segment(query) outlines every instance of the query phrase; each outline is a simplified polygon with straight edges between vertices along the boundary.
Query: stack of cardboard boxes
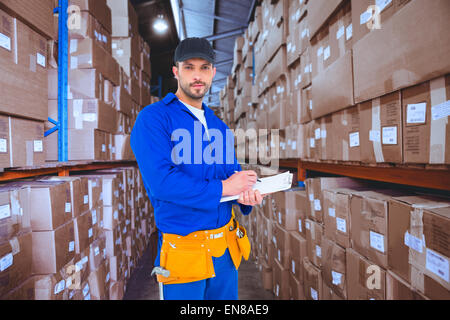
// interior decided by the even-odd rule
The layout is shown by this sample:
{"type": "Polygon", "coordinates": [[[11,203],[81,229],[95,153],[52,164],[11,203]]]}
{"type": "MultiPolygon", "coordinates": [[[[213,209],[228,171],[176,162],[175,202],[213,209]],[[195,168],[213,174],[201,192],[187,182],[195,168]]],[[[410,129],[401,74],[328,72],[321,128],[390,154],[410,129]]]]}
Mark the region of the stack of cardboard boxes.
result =
{"type": "MultiPolygon", "coordinates": [[[[261,207],[256,207],[250,216],[239,218],[248,230],[252,245],[252,254],[260,269],[264,289],[272,291],[277,299],[350,300],[449,299],[449,256],[445,246],[448,242],[450,218],[450,199],[404,190],[400,191],[349,178],[314,178],[306,180],[306,189],[295,188],[266,197],[261,207]]],[[[261,167],[248,167],[262,175],[261,167]]]]}
{"type": "Polygon", "coordinates": [[[128,167],[82,176],[60,177],[44,177],[27,181],[9,183],[1,187],[0,193],[2,206],[0,244],[0,295],[1,299],[77,300],[96,299],[121,299],[125,291],[127,281],[146,247],[154,227],[152,208],[148,199],[144,197],[144,189],[140,174],[136,167],[128,167]]]}
{"type": "MultiPolygon", "coordinates": [[[[78,9],[73,12],[74,19],[69,19],[72,23],[68,24],[69,34],[68,123],[68,160],[134,160],[129,144],[130,134],[138,113],[145,106],[151,103],[150,88],[150,47],[138,33],[138,22],[136,12],[129,1],[113,1],[71,0],[68,5],[78,9]]],[[[58,121],[58,66],[49,70],[48,117],[58,121]]],[[[57,132],[45,138],[46,154],[46,161],[56,161],[58,157],[57,132]]],[[[54,126],[48,122],[45,129],[49,129],[54,126]]],[[[57,61],[57,57],[51,57],[53,61],[57,61]]],[[[51,47],[57,47],[54,42],[51,47]]]]}
{"type": "MultiPolygon", "coordinates": [[[[394,164],[433,164],[446,165],[450,163],[448,113],[449,98],[450,66],[448,59],[441,59],[450,48],[449,38],[442,40],[442,36],[450,26],[444,13],[450,9],[447,1],[436,1],[431,5],[420,0],[356,1],[349,0],[289,1],[263,1],[256,11],[255,18],[244,37],[244,41],[251,41],[255,54],[255,83],[258,99],[254,113],[250,112],[243,115],[246,119],[227,119],[230,127],[240,126],[245,130],[253,126],[247,125],[256,119],[257,129],[280,129],[279,147],[281,158],[299,158],[315,161],[349,162],[369,164],[385,163],[394,164]],[[263,26],[253,39],[251,34],[257,24],[263,26]],[[423,25],[428,25],[431,32],[424,32],[423,25]]],[[[222,93],[223,102],[230,94],[229,81],[222,93]]],[[[239,105],[237,100],[234,106],[228,102],[227,107],[229,113],[239,105]]]]}

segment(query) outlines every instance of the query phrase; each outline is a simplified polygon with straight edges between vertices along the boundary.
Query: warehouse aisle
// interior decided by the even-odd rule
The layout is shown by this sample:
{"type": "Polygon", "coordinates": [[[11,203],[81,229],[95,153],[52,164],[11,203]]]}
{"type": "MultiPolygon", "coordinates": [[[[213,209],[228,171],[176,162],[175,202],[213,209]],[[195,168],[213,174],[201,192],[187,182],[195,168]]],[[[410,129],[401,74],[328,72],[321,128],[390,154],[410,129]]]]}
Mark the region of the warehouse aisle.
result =
{"type": "MultiPolygon", "coordinates": [[[[157,283],[150,277],[152,264],[151,257],[151,252],[148,248],[139,262],[130,279],[124,296],[124,300],[159,300],[159,292],[157,283]]],[[[258,270],[254,261],[249,260],[242,263],[239,274],[239,294],[240,300],[273,300],[274,296],[271,291],[263,290],[261,274],[258,270]]]]}

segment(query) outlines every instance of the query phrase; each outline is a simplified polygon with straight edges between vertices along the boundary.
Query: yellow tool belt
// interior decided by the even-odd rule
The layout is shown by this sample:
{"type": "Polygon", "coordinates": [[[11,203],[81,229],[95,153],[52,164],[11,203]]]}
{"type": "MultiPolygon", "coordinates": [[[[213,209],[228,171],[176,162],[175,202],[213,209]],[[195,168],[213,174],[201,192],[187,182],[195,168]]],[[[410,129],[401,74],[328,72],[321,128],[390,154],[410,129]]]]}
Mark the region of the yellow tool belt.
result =
{"type": "Polygon", "coordinates": [[[175,284],[192,282],[212,278],[215,274],[212,257],[221,257],[228,248],[235,267],[238,269],[243,256],[248,261],[251,248],[250,244],[246,231],[236,220],[233,211],[233,216],[228,224],[218,229],[201,231],[194,232],[186,236],[182,236],[164,233],[160,255],[160,266],[171,273],[168,278],[161,275],[157,275],[158,282],[165,284],[175,284]],[[241,237],[237,236],[240,232],[241,237]]]}

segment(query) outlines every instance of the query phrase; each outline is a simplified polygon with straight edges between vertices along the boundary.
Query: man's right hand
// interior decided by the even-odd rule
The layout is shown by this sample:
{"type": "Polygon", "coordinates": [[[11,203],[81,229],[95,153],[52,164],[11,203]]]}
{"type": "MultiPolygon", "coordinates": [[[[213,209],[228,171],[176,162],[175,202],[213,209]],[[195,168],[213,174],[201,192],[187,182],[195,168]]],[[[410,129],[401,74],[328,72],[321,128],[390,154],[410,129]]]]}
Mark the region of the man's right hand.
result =
{"type": "Polygon", "coordinates": [[[222,197],[229,196],[233,196],[238,195],[244,192],[253,188],[256,183],[258,178],[256,172],[252,171],[242,171],[236,173],[226,180],[222,181],[223,186],[223,190],[222,197]]]}

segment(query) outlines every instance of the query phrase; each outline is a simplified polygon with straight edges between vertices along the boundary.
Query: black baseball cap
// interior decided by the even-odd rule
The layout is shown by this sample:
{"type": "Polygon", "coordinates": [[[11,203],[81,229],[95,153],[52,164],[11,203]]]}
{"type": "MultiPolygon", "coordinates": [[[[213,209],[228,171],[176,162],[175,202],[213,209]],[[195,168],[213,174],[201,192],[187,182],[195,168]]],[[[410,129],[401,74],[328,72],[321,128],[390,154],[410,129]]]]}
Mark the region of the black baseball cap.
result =
{"type": "Polygon", "coordinates": [[[182,41],[177,47],[175,52],[174,59],[175,63],[178,62],[182,62],[194,58],[200,58],[204,59],[213,64],[215,63],[215,53],[212,47],[206,39],[194,37],[192,38],[187,38],[182,41]]]}

